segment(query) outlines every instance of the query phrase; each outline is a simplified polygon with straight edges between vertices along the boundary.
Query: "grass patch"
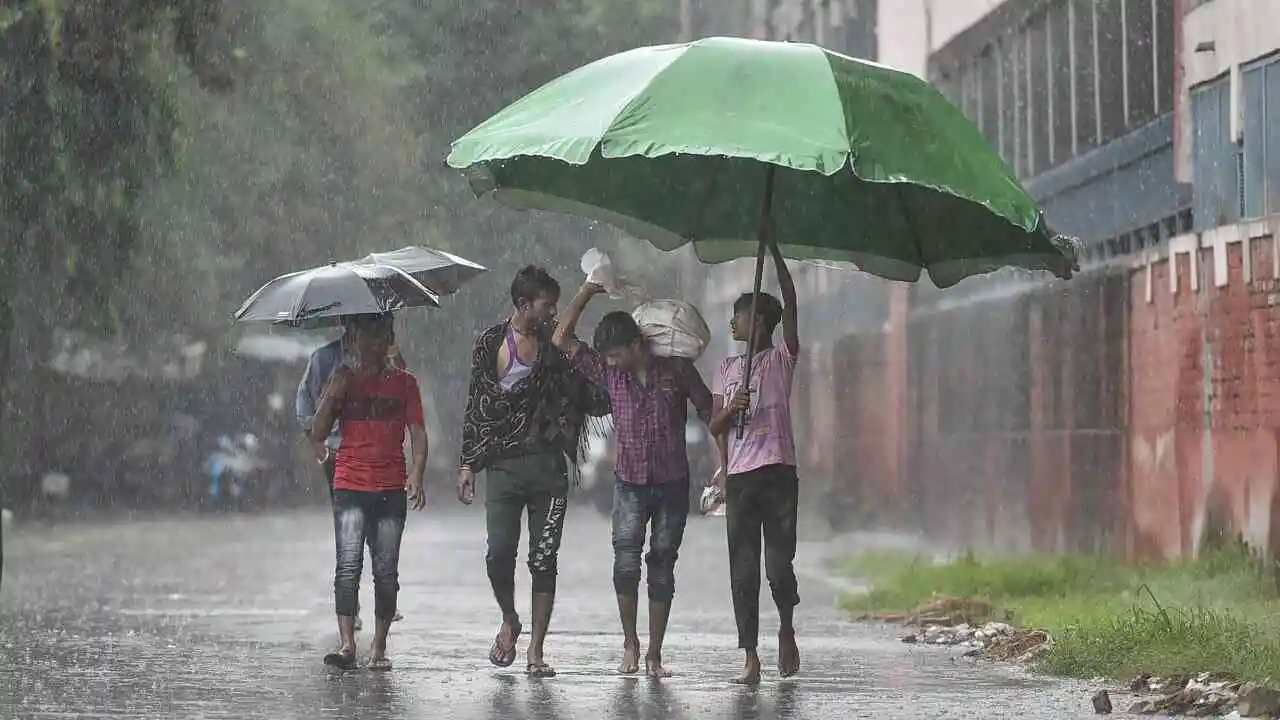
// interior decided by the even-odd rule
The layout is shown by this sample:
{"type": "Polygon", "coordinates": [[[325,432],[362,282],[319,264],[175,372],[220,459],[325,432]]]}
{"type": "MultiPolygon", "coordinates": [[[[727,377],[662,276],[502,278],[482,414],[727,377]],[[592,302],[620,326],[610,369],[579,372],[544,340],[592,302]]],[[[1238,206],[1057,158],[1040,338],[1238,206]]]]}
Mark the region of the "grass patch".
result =
{"type": "Polygon", "coordinates": [[[842,598],[842,607],[857,616],[873,613],[908,613],[937,596],[981,598],[1021,625],[1049,630],[1055,645],[1040,661],[1041,670],[1066,676],[1127,678],[1140,672],[1163,676],[1213,672],[1245,681],[1280,681],[1280,597],[1275,566],[1259,559],[1247,546],[1238,542],[1203,552],[1196,561],[1164,565],[1123,563],[1107,557],[1078,555],[987,558],[967,555],[942,562],[902,553],[878,553],[849,558],[840,569],[848,575],[870,581],[871,591],[842,598]]]}

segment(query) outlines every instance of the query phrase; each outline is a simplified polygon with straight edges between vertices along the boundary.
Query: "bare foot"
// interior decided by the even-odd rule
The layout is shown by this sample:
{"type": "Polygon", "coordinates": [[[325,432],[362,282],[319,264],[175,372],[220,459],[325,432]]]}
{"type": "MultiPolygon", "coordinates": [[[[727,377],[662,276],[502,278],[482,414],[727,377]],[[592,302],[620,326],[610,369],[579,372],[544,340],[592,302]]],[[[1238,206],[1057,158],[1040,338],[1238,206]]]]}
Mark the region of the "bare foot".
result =
{"type": "Polygon", "coordinates": [[[636,674],[639,670],[639,664],[640,648],[638,640],[628,640],[624,642],[624,651],[622,660],[618,667],[618,673],[626,675],[636,674]]]}
{"type": "Polygon", "coordinates": [[[777,666],[781,678],[790,678],[799,672],[801,663],[800,652],[795,637],[794,631],[786,633],[779,632],[779,644],[777,666]]]}
{"type": "Polygon", "coordinates": [[[646,656],[646,676],[653,679],[659,679],[668,678],[672,675],[671,671],[664,666],[660,654],[651,653],[646,656]]]}
{"type": "Polygon", "coordinates": [[[758,685],[761,681],[761,663],[758,656],[754,651],[750,651],[747,656],[742,675],[730,681],[734,684],[745,685],[758,685]]]}

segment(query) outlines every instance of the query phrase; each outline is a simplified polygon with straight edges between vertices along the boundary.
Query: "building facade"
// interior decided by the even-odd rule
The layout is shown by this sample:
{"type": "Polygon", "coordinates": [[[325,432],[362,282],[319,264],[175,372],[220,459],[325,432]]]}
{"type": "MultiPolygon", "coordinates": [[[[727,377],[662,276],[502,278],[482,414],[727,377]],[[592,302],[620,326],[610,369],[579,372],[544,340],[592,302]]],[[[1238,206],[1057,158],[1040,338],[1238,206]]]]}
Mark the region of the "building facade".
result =
{"type": "Polygon", "coordinates": [[[980,128],[1040,202],[1052,226],[1085,241],[1085,263],[1097,263],[1158,246],[1193,227],[1192,189],[1175,172],[1174,135],[1178,89],[1176,0],[1006,0],[930,55],[928,76],[980,128]]]}
{"type": "MultiPolygon", "coordinates": [[[[1088,270],[1069,282],[1044,283],[967,302],[942,302],[965,294],[965,286],[913,301],[910,314],[893,316],[881,332],[855,332],[831,361],[846,372],[837,386],[836,467],[850,468],[842,488],[892,524],[917,526],[951,544],[1046,550],[1114,550],[1152,557],[1192,557],[1210,540],[1237,537],[1274,555],[1280,548],[1280,146],[1280,1],[1268,0],[1006,0],[944,41],[929,55],[928,74],[980,126],[1044,206],[1051,222],[1089,242],[1088,270]]],[[[977,279],[969,287],[988,287],[996,280],[977,279]]]]}

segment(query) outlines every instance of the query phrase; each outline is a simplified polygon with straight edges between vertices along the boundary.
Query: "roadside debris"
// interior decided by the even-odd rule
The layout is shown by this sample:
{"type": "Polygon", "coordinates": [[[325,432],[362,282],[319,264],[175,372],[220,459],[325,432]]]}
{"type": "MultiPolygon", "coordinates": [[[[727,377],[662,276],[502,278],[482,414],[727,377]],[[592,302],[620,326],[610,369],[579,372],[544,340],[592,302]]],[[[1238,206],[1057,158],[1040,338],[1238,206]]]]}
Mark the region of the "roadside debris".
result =
{"type": "MultiPolygon", "coordinates": [[[[967,648],[964,657],[1021,663],[1032,662],[1053,646],[1053,637],[1046,630],[1014,627],[1011,616],[1001,613],[989,602],[975,598],[937,597],[910,613],[865,615],[858,619],[865,621],[875,620],[900,624],[913,629],[901,639],[903,643],[967,648]]],[[[1156,677],[1141,673],[1128,683],[1128,692],[1119,689],[1120,695],[1135,698],[1128,708],[1128,714],[1198,717],[1280,718],[1280,690],[1203,673],[1194,677],[1156,677]]],[[[1101,689],[1092,695],[1091,701],[1095,714],[1111,714],[1115,711],[1111,690],[1101,689]]]]}
{"type": "Polygon", "coordinates": [[[1033,659],[1052,646],[1052,638],[1044,630],[1016,628],[1008,622],[989,619],[1000,615],[991,603],[976,598],[940,597],[918,608],[914,613],[903,615],[882,615],[877,618],[885,621],[897,622],[916,629],[903,637],[902,642],[944,646],[959,646],[969,648],[966,657],[984,657],[995,660],[1025,662],[1033,659]]]}
{"type": "Polygon", "coordinates": [[[1237,708],[1243,717],[1274,717],[1280,705],[1266,706],[1268,699],[1280,703],[1280,693],[1216,677],[1209,673],[1203,673],[1195,677],[1154,678],[1144,674],[1136,677],[1129,684],[1130,690],[1139,695],[1147,694],[1152,695],[1138,700],[1129,707],[1130,714],[1151,715],[1161,714],[1194,717],[1219,717],[1237,708]]]}

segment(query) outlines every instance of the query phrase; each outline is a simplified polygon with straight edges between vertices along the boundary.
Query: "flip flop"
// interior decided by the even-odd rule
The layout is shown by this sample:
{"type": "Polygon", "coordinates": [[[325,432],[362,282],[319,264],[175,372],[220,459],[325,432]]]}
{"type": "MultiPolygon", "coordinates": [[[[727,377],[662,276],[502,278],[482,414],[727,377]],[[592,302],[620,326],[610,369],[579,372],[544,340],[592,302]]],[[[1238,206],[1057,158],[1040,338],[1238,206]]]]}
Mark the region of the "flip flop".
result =
{"type": "Polygon", "coordinates": [[[367,669],[371,671],[379,671],[384,672],[392,670],[392,662],[387,658],[384,657],[368,661],[367,669]]]}
{"type": "Polygon", "coordinates": [[[512,630],[511,644],[509,648],[503,647],[503,634],[501,628],[496,635],[489,654],[489,660],[493,665],[504,668],[509,667],[513,664],[517,655],[517,648],[518,640],[523,627],[518,623],[512,630]]]}
{"type": "Polygon", "coordinates": [[[651,679],[664,679],[672,677],[672,671],[664,665],[661,665],[656,668],[646,659],[645,666],[645,676],[651,679]]]}
{"type": "Polygon", "coordinates": [[[551,678],[557,675],[556,670],[551,666],[545,663],[538,664],[529,664],[527,667],[527,673],[530,678],[551,678]]]}
{"type": "Polygon", "coordinates": [[[336,651],[325,655],[322,662],[327,666],[333,667],[342,670],[353,670],[356,666],[356,656],[354,652],[346,653],[340,651],[336,651]]]}

